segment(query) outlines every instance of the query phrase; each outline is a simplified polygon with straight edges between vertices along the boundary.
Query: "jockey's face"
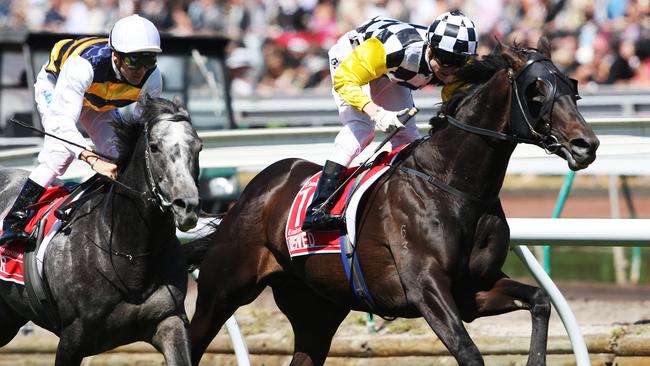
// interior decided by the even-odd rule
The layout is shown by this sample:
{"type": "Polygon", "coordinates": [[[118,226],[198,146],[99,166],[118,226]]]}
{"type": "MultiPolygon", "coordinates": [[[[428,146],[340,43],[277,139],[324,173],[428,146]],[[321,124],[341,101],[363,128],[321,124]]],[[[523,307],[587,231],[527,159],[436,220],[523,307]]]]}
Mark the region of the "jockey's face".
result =
{"type": "Polygon", "coordinates": [[[467,59],[443,59],[441,58],[444,54],[437,55],[435,51],[434,53],[432,47],[429,47],[429,56],[431,69],[439,80],[446,84],[451,81],[454,73],[463,66],[465,65],[467,59]]]}
{"type": "Polygon", "coordinates": [[[155,67],[155,60],[153,65],[146,64],[136,67],[129,67],[123,58],[117,53],[113,51],[113,60],[121,75],[125,79],[132,85],[137,85],[141,83],[148,70],[153,67],[155,67]]]}
{"type": "Polygon", "coordinates": [[[458,67],[448,67],[442,66],[437,63],[435,59],[431,59],[430,63],[432,70],[438,79],[445,83],[445,84],[451,81],[454,73],[460,68],[458,67]]]}

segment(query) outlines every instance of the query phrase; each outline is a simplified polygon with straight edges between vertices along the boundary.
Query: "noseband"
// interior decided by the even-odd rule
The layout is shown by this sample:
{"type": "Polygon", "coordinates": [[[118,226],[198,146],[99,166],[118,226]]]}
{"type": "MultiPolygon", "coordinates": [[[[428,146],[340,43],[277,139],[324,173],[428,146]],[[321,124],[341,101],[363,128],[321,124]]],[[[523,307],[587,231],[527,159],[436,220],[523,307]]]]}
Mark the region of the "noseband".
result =
{"type": "MultiPolygon", "coordinates": [[[[535,50],[526,50],[527,61],[515,76],[511,68],[506,71],[511,87],[511,99],[509,125],[512,132],[511,134],[469,125],[441,112],[437,117],[445,119],[454,126],[468,132],[514,143],[526,143],[540,146],[549,154],[553,154],[561,147],[557,138],[552,133],[551,125],[553,108],[556,100],[563,95],[570,95],[576,100],[580,98],[577,89],[577,81],[569,78],[560,72],[550,60],[535,50]],[[527,100],[522,98],[528,88],[538,81],[542,81],[547,87],[547,92],[536,115],[532,115],[527,100]],[[544,121],[545,135],[535,129],[540,121],[544,121]]],[[[423,172],[416,158],[414,158],[417,169],[400,166],[399,170],[405,173],[416,175],[442,190],[471,202],[482,204],[486,207],[496,200],[499,196],[487,197],[478,197],[462,192],[434,177],[423,172]]]]}
{"type": "Polygon", "coordinates": [[[540,146],[549,154],[553,154],[561,147],[556,136],[552,134],[552,114],[555,101],[563,95],[572,95],[575,101],[580,98],[577,91],[577,81],[569,78],[557,69],[548,58],[536,51],[526,51],[527,63],[514,75],[510,68],[507,73],[511,86],[511,101],[509,122],[511,134],[468,125],[448,115],[440,115],[453,125],[468,132],[517,143],[526,143],[540,146]],[[528,88],[539,80],[547,86],[547,92],[537,114],[533,115],[527,101],[523,96],[528,88]],[[535,129],[540,122],[544,123],[545,135],[535,129]]]}
{"type": "MultiPolygon", "coordinates": [[[[145,144],[145,152],[144,156],[145,164],[145,168],[147,180],[147,184],[149,188],[148,192],[150,192],[146,200],[152,201],[158,205],[159,209],[163,212],[167,212],[173,203],[164,197],[158,184],[158,181],[154,179],[151,167],[151,154],[148,135],[148,124],[144,124],[145,144]]],[[[165,118],[170,119],[175,116],[171,114],[163,114],[157,118],[161,119],[165,118]]]]}

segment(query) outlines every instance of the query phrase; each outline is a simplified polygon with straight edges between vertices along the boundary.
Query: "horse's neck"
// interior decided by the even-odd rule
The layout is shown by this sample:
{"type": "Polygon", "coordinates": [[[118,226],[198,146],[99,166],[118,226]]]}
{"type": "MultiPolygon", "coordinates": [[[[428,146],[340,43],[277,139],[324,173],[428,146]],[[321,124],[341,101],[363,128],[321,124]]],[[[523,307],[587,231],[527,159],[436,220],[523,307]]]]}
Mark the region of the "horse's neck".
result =
{"type": "MultiPolygon", "coordinates": [[[[113,244],[120,250],[134,253],[149,252],[166,237],[175,234],[173,223],[169,225],[169,216],[162,213],[158,206],[133,195],[120,192],[112,197],[110,217],[112,221],[112,228],[113,244]]],[[[144,155],[140,149],[136,149],[130,161],[120,177],[120,182],[137,192],[142,193],[149,191],[147,180],[144,155]]],[[[117,191],[124,188],[116,188],[117,191]]]]}
{"type": "MultiPolygon", "coordinates": [[[[448,123],[446,126],[435,132],[426,144],[415,151],[415,158],[420,165],[431,170],[431,174],[447,183],[453,187],[476,197],[492,197],[497,196],[502,186],[509,159],[516,145],[510,142],[506,142],[464,131],[448,123]]],[[[495,90],[489,85],[485,85],[462,104],[456,118],[462,123],[494,131],[502,130],[506,120],[509,116],[509,93],[502,90],[495,90]]]]}

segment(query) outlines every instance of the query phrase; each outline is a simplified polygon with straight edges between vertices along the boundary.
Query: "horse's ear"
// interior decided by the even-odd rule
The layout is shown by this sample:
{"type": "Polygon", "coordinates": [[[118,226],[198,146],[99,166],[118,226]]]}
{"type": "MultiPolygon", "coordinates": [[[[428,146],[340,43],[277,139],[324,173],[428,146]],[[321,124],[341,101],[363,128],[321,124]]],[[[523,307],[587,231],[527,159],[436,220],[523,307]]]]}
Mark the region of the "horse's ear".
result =
{"type": "Polygon", "coordinates": [[[503,45],[497,37],[494,37],[495,41],[495,45],[493,51],[491,51],[495,54],[499,54],[502,53],[503,47],[503,45]]]}
{"type": "Polygon", "coordinates": [[[537,49],[545,56],[549,59],[551,59],[551,48],[549,40],[546,35],[544,35],[539,38],[537,45],[537,49]]]}
{"type": "Polygon", "coordinates": [[[150,93],[145,93],[145,94],[141,96],[141,100],[140,101],[142,105],[146,105],[149,104],[152,98],[151,97],[149,94],[150,93]]]}
{"type": "Polygon", "coordinates": [[[509,47],[503,47],[501,52],[501,56],[507,61],[511,68],[516,71],[520,69],[524,65],[525,61],[520,53],[513,49],[509,47]]]}
{"type": "Polygon", "coordinates": [[[187,117],[189,117],[189,113],[185,108],[182,101],[181,97],[177,95],[174,95],[172,99],[172,101],[177,107],[180,113],[186,116],[187,117]]]}

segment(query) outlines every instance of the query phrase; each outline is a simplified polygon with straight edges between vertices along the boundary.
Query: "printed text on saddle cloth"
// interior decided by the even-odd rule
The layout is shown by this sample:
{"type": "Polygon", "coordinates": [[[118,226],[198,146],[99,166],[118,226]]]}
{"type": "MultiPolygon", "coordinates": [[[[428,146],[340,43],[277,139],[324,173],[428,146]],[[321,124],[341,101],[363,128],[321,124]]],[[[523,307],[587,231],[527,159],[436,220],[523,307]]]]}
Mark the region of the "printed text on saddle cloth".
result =
{"type": "MultiPolygon", "coordinates": [[[[320,172],[312,176],[301,189],[294,199],[288,215],[285,234],[290,257],[315,254],[336,253],[341,253],[341,246],[345,238],[342,232],[336,231],[310,232],[301,229],[303,219],[315,191],[320,172]]],[[[404,145],[383,156],[380,162],[374,165],[368,173],[361,173],[369,168],[365,167],[356,174],[355,178],[351,179],[339,195],[333,207],[330,212],[336,215],[345,214],[349,232],[350,224],[354,223],[358,204],[349,204],[344,214],[343,211],[347,201],[355,202],[350,195],[357,197],[362,196],[382,174],[386,172],[397,155],[406,145],[404,145]],[[361,176],[361,182],[355,181],[361,176]],[[354,186],[357,187],[351,192],[354,186]]],[[[346,176],[352,173],[357,167],[348,169],[346,176]]]]}

